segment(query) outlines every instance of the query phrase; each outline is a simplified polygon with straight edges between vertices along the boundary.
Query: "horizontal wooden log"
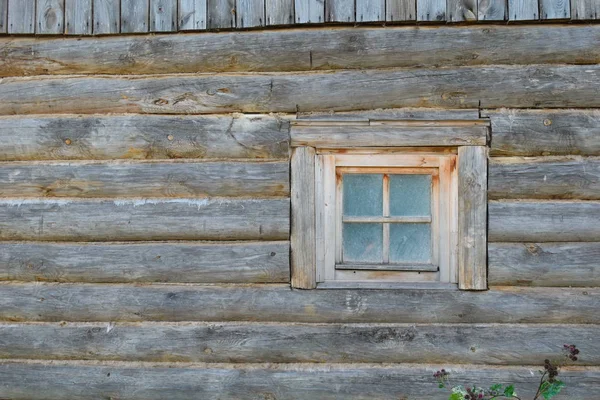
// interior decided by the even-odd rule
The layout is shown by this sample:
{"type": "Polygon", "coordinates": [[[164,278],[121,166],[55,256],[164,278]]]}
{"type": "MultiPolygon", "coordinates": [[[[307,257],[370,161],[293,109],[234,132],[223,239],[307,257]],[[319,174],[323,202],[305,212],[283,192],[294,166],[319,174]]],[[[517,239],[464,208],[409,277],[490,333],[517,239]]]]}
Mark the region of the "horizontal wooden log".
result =
{"type": "Polygon", "coordinates": [[[306,146],[330,148],[365,147],[429,146],[469,146],[486,145],[487,141],[488,127],[481,125],[465,124],[461,126],[438,126],[434,124],[430,126],[398,125],[392,123],[377,125],[291,125],[291,146],[306,146]]]}
{"type": "Polygon", "coordinates": [[[0,161],[17,160],[74,159],[88,160],[99,159],[121,159],[236,158],[289,159],[289,123],[279,118],[263,115],[244,116],[240,115],[210,116],[147,116],[127,115],[105,116],[77,116],[69,115],[61,117],[0,117],[0,161]]]}
{"type": "Polygon", "coordinates": [[[439,324],[422,325],[394,324],[377,325],[223,323],[143,324],[72,324],[68,323],[36,324],[0,324],[0,358],[17,359],[56,359],[168,362],[224,362],[245,363],[264,362],[287,363],[305,362],[332,363],[354,362],[385,363],[439,363],[517,365],[532,364],[561,355],[563,343],[576,343],[582,352],[577,365],[600,365],[600,343],[596,338],[599,325],[567,325],[525,324],[509,325],[499,324],[483,325],[455,324],[451,325],[439,324]]]}
{"type": "Polygon", "coordinates": [[[290,71],[316,69],[404,67],[451,65],[522,64],[563,63],[594,64],[600,62],[600,51],[597,44],[600,40],[600,27],[592,25],[497,26],[428,27],[415,26],[358,29],[343,27],[336,28],[245,32],[203,33],[199,41],[197,35],[166,35],[65,39],[1,38],[0,45],[3,57],[0,61],[0,77],[7,76],[47,74],[140,74],[184,72],[263,71],[290,71]]]}
{"type": "MultiPolygon", "coordinates": [[[[343,398],[352,400],[379,399],[383,400],[416,399],[447,400],[450,392],[438,388],[432,374],[443,367],[451,373],[452,382],[488,387],[495,383],[514,384],[521,398],[533,398],[538,385],[537,372],[539,366],[502,367],[474,365],[382,364],[298,364],[276,365],[253,364],[249,365],[225,364],[218,365],[166,363],[159,365],[149,363],[19,362],[15,360],[0,363],[0,396],[16,400],[73,400],[110,397],[126,400],[186,400],[192,398],[234,400],[254,400],[258,398],[301,400],[325,399],[330,400],[343,398]]],[[[560,379],[567,383],[560,396],[567,399],[593,399],[597,391],[597,383],[600,378],[600,369],[595,367],[565,367],[560,370],[560,379]]]]}
{"type": "Polygon", "coordinates": [[[56,200],[20,199],[0,201],[0,240],[105,241],[130,240],[285,240],[289,239],[289,199],[236,200],[222,199],[124,199],[111,201],[107,200],[56,200]]]}
{"type": "Polygon", "coordinates": [[[410,69],[326,72],[299,74],[262,74],[176,75],[144,77],[122,76],[98,77],[64,77],[6,78],[0,81],[0,115],[24,114],[99,113],[147,113],[152,114],[191,113],[344,111],[380,108],[417,107],[478,108],[515,107],[519,108],[600,107],[600,65],[537,65],[533,66],[504,66],[410,69]]]}
{"type": "Polygon", "coordinates": [[[579,323],[600,324],[600,289],[590,289],[497,287],[485,292],[425,289],[382,289],[291,290],[287,285],[232,286],[228,287],[178,285],[109,285],[53,283],[0,283],[0,320],[17,321],[79,321],[83,322],[154,321],[273,321],[281,322],[398,323],[579,323]]]}
{"type": "Polygon", "coordinates": [[[498,110],[485,110],[481,113],[491,119],[493,139],[491,143],[491,156],[500,156],[521,155],[525,156],[578,154],[583,155],[600,155],[600,110],[527,110],[502,109],[498,110]]]}
{"type": "Polygon", "coordinates": [[[145,282],[216,283],[255,283],[290,282],[289,242],[181,243],[165,243],[161,242],[145,243],[111,243],[107,244],[73,243],[50,243],[8,242],[0,243],[0,280],[78,282],[145,282]]]}
{"type": "Polygon", "coordinates": [[[570,201],[554,202],[550,201],[538,202],[530,201],[526,202],[512,201],[501,202],[493,201],[488,204],[489,227],[488,240],[492,242],[547,242],[600,241],[600,202],[584,202],[570,201]]]}
{"type": "Polygon", "coordinates": [[[302,121],[306,120],[313,121],[359,121],[382,120],[480,120],[479,109],[445,109],[423,108],[398,108],[396,109],[378,109],[361,111],[343,112],[306,112],[297,114],[297,120],[302,121]]]}
{"type": "Polygon", "coordinates": [[[600,286],[600,243],[492,243],[488,245],[489,281],[490,285],[556,286],[571,286],[575,287],[600,286]]]}
{"type": "Polygon", "coordinates": [[[0,197],[60,197],[111,198],[169,197],[176,198],[221,197],[289,197],[290,190],[289,177],[289,162],[121,162],[117,163],[77,162],[39,162],[31,163],[19,162],[17,163],[0,163],[0,197]]]}
{"type": "Polygon", "coordinates": [[[508,158],[490,158],[489,170],[488,191],[489,199],[516,199],[520,198],[543,199],[573,199],[596,200],[600,199],[600,158],[583,158],[579,157],[561,158],[550,157],[530,158],[523,158],[512,157],[508,158]]]}

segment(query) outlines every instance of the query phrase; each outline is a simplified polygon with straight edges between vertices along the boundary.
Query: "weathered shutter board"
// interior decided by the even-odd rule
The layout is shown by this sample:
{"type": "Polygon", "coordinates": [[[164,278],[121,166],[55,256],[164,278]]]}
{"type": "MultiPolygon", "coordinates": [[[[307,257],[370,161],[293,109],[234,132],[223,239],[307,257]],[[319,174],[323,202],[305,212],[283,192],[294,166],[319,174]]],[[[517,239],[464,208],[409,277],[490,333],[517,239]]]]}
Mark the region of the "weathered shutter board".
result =
{"type": "Polygon", "coordinates": [[[591,20],[596,19],[600,17],[600,1],[596,0],[571,0],[571,17],[576,20],[591,20]]]}
{"type": "Polygon", "coordinates": [[[416,20],[416,0],[386,0],[386,21],[412,21],[416,20]]]}
{"type": "Polygon", "coordinates": [[[0,0],[0,34],[4,34],[8,32],[8,0],[0,0]]]}
{"type": "Polygon", "coordinates": [[[224,28],[222,29],[235,28],[236,26],[236,17],[235,0],[207,0],[208,18],[207,29],[217,29],[224,28]]]}
{"type": "Polygon", "coordinates": [[[305,23],[321,23],[325,21],[325,0],[295,0],[294,8],[295,12],[295,22],[300,24],[305,23]]]}
{"type": "Polygon", "coordinates": [[[325,17],[327,22],[355,22],[355,2],[346,0],[325,0],[325,17]]]}
{"type": "Polygon", "coordinates": [[[115,34],[120,32],[120,0],[93,0],[93,34],[115,34]]]}
{"type": "Polygon", "coordinates": [[[178,10],[179,14],[179,30],[185,31],[188,30],[202,30],[207,28],[207,0],[179,0],[178,10]]]}
{"type": "Polygon", "coordinates": [[[65,29],[65,0],[37,0],[36,11],[37,11],[36,22],[36,34],[63,34],[65,29]]]}
{"type": "MultiPolygon", "coordinates": [[[[539,8],[540,16],[542,20],[555,19],[569,19],[571,15],[570,1],[568,0],[539,0],[539,8]]],[[[572,1],[578,1],[576,0],[570,0],[572,1]]]]}
{"type": "Polygon", "coordinates": [[[150,32],[170,32],[177,31],[177,21],[178,17],[177,10],[177,0],[150,0],[150,32]]]}
{"type": "Polygon", "coordinates": [[[237,19],[236,26],[240,28],[244,28],[260,26],[265,26],[265,0],[237,0],[236,5],[236,17],[237,19]]]}
{"type": "Polygon", "coordinates": [[[150,5],[149,0],[121,0],[121,33],[143,33],[149,31],[149,17],[150,5]]]}
{"type": "Polygon", "coordinates": [[[285,25],[294,23],[294,0],[265,0],[266,25],[285,25]]]}
{"type": "Polygon", "coordinates": [[[386,0],[356,0],[356,22],[366,22],[381,21],[385,21],[386,17],[386,0]]]}
{"type": "Polygon", "coordinates": [[[446,20],[446,8],[447,10],[446,0],[416,0],[417,17],[417,21],[424,21],[431,22],[435,21],[440,22],[446,20]]]}
{"type": "Polygon", "coordinates": [[[508,4],[507,0],[478,0],[478,21],[503,21],[508,19],[508,4]]]}
{"type": "Polygon", "coordinates": [[[514,21],[540,20],[539,11],[538,0],[508,0],[508,4],[509,20],[514,21]]]}
{"type": "Polygon", "coordinates": [[[35,31],[35,20],[36,0],[9,0],[8,5],[8,34],[33,34],[35,31]]]}
{"type": "Polygon", "coordinates": [[[478,0],[447,0],[447,20],[451,22],[473,21],[477,21],[478,17],[478,0]]]}
{"type": "MultiPolygon", "coordinates": [[[[65,34],[70,35],[91,35],[93,30],[92,11],[92,0],[65,0],[65,34]]],[[[73,47],[69,46],[69,47],[72,51],[73,47]]]]}

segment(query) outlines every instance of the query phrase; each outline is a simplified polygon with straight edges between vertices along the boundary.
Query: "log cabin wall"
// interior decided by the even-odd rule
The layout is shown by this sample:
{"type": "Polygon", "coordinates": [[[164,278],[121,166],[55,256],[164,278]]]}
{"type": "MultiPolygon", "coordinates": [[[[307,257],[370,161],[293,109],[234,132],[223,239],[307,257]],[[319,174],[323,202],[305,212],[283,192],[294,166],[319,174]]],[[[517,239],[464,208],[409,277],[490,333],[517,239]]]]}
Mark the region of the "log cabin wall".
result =
{"type": "MultiPolygon", "coordinates": [[[[596,399],[600,374],[600,345],[596,338],[600,325],[600,110],[600,25],[340,27],[239,32],[63,38],[3,37],[0,46],[0,397],[10,399],[365,399],[446,399],[430,377],[437,368],[451,369],[455,380],[467,383],[514,382],[523,396],[533,395],[537,378],[531,375],[543,361],[556,355],[563,343],[577,343],[583,353],[578,366],[563,369],[565,399],[596,399]],[[333,118],[360,119],[449,119],[490,121],[488,291],[420,290],[291,290],[289,284],[290,175],[289,122],[296,118],[333,118]]],[[[228,9],[209,2],[209,16],[228,9]]]]}

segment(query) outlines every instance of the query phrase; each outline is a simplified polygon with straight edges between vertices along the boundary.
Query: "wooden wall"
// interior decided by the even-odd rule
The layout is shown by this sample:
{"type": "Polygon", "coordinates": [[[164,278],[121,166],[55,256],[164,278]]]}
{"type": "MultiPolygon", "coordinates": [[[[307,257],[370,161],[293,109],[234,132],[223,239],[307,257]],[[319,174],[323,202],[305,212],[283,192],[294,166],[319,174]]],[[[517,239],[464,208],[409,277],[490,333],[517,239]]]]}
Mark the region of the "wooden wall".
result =
{"type": "Polygon", "coordinates": [[[483,26],[438,28],[412,27],[222,33],[170,35],[70,39],[0,38],[0,388],[0,399],[162,399],[166,398],[275,399],[447,399],[429,377],[439,368],[451,369],[455,380],[467,383],[515,382],[524,398],[536,388],[530,372],[558,353],[563,343],[576,343],[582,350],[580,364],[564,369],[565,398],[594,400],[600,375],[600,347],[596,338],[600,325],[600,162],[599,40],[600,25],[483,26]],[[289,119],[333,117],[363,119],[490,119],[492,127],[489,185],[489,291],[419,290],[290,290],[289,280],[289,119]]]}

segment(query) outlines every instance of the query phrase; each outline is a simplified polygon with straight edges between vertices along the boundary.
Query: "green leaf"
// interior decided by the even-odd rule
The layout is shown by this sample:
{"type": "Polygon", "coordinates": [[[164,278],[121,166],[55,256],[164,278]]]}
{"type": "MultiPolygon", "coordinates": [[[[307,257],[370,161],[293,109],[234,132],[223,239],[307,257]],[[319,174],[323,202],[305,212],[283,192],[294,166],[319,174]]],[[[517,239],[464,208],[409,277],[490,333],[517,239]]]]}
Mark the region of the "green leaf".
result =
{"type": "Polygon", "coordinates": [[[441,389],[445,387],[444,384],[440,383],[438,387],[441,389]]]}
{"type": "Polygon", "coordinates": [[[545,400],[548,400],[559,394],[561,390],[565,385],[562,381],[557,380],[551,383],[547,381],[542,384],[540,391],[542,395],[545,400]]]}
{"type": "Polygon", "coordinates": [[[504,392],[504,396],[510,398],[512,398],[514,394],[514,385],[509,385],[509,386],[505,388],[504,392]]]}
{"type": "Polygon", "coordinates": [[[464,398],[462,394],[458,393],[452,393],[449,398],[449,400],[463,400],[464,398]]]}
{"type": "Polygon", "coordinates": [[[490,391],[501,391],[502,387],[502,384],[495,384],[490,387],[490,391]]]}

